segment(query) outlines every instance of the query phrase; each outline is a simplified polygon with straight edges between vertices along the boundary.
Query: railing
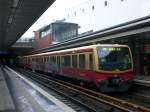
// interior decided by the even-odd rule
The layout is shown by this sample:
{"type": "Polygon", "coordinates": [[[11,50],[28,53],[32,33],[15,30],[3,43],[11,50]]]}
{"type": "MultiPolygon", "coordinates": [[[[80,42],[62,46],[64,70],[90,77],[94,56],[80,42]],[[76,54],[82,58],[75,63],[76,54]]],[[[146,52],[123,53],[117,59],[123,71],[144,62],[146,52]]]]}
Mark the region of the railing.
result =
{"type": "Polygon", "coordinates": [[[17,41],[12,47],[18,47],[23,48],[21,47],[25,48],[23,47],[28,48],[26,47],[31,48],[35,48],[35,39],[33,38],[22,38],[18,40],[17,41]]]}

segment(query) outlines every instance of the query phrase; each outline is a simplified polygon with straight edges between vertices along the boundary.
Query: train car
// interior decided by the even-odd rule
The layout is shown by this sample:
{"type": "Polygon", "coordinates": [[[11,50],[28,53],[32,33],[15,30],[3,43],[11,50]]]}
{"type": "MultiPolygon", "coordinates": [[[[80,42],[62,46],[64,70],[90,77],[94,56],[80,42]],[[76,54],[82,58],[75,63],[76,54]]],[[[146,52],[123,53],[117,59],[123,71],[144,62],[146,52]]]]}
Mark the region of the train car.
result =
{"type": "Polygon", "coordinates": [[[44,53],[42,53],[31,55],[25,56],[20,58],[23,65],[24,66],[28,68],[36,70],[54,74],[55,75],[60,75],[78,80],[96,85],[97,88],[103,92],[118,92],[127,91],[131,85],[133,77],[133,64],[131,52],[130,48],[126,45],[110,44],[98,44],[96,45],[85,46],[81,47],[75,48],[44,53]]]}

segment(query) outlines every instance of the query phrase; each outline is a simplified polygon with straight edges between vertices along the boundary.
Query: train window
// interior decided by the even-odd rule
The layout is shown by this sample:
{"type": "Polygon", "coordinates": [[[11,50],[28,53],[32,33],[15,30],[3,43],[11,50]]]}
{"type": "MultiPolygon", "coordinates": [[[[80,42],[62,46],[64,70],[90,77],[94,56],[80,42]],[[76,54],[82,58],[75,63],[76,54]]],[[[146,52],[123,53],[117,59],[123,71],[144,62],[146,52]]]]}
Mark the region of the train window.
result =
{"type": "Polygon", "coordinates": [[[39,62],[39,58],[37,56],[37,62],[39,62]]]}
{"type": "Polygon", "coordinates": [[[47,57],[45,57],[44,60],[44,62],[47,62],[47,57]]]}
{"type": "Polygon", "coordinates": [[[28,58],[28,65],[30,62],[30,58],[28,58]]]}
{"type": "Polygon", "coordinates": [[[52,62],[52,57],[50,57],[50,62],[52,62]]]}
{"type": "Polygon", "coordinates": [[[47,56],[46,59],[47,61],[45,62],[49,62],[49,58],[47,56]]]}
{"type": "Polygon", "coordinates": [[[44,57],[42,57],[42,63],[44,63],[44,57]]]}
{"type": "Polygon", "coordinates": [[[72,66],[73,68],[77,68],[77,55],[72,55],[72,66]]]}
{"type": "Polygon", "coordinates": [[[57,56],[57,65],[60,66],[60,56],[57,56]]]}
{"type": "Polygon", "coordinates": [[[46,57],[44,57],[44,64],[46,61],[46,57]]]}
{"type": "Polygon", "coordinates": [[[44,64],[45,60],[45,57],[41,58],[44,60],[42,60],[44,64]]]}
{"type": "Polygon", "coordinates": [[[42,57],[40,57],[40,64],[42,64],[42,57]]]}
{"type": "Polygon", "coordinates": [[[84,69],[85,67],[85,61],[86,63],[85,59],[85,55],[84,54],[80,54],[79,57],[79,67],[80,69],[84,69]]]}
{"type": "Polygon", "coordinates": [[[40,64],[40,57],[38,57],[38,61],[40,64]]]}
{"type": "Polygon", "coordinates": [[[37,56],[36,60],[37,64],[39,62],[39,58],[37,56]]]}
{"type": "Polygon", "coordinates": [[[35,57],[35,61],[37,62],[37,57],[35,57]]]}
{"type": "Polygon", "coordinates": [[[131,60],[129,49],[126,47],[118,47],[114,46],[116,47],[98,47],[97,49],[98,55],[99,65],[102,65],[98,67],[100,68],[98,69],[108,71],[119,70],[121,71],[131,69],[132,65],[131,60]]]}
{"type": "Polygon", "coordinates": [[[32,58],[32,62],[36,59],[32,58]]]}
{"type": "Polygon", "coordinates": [[[53,56],[51,58],[51,63],[55,63],[54,64],[56,63],[56,58],[57,57],[53,56]]]}
{"type": "Polygon", "coordinates": [[[55,64],[56,62],[56,57],[54,56],[52,60],[55,64]]]}
{"type": "Polygon", "coordinates": [[[40,59],[41,65],[43,62],[43,58],[41,56],[40,59]]]}
{"type": "Polygon", "coordinates": [[[42,58],[40,56],[39,59],[40,65],[42,62],[42,58]]]}
{"type": "Polygon", "coordinates": [[[26,58],[26,62],[28,65],[28,58],[26,58]]]}
{"type": "Polygon", "coordinates": [[[27,64],[31,63],[29,62],[30,58],[27,58],[27,64]]]}
{"type": "Polygon", "coordinates": [[[28,62],[32,61],[32,60],[31,56],[29,59],[28,57],[28,62]]]}
{"type": "Polygon", "coordinates": [[[49,57],[49,64],[51,61],[51,57],[49,57]]]}
{"type": "Polygon", "coordinates": [[[40,65],[42,62],[42,58],[40,56],[40,65]]]}
{"type": "Polygon", "coordinates": [[[71,62],[71,57],[69,56],[63,56],[62,59],[62,65],[68,67],[70,66],[71,62]]]}
{"type": "Polygon", "coordinates": [[[106,0],[104,3],[105,8],[108,4],[108,2],[106,0]]]}
{"type": "Polygon", "coordinates": [[[93,54],[89,54],[89,69],[92,70],[93,70],[93,54]]]}

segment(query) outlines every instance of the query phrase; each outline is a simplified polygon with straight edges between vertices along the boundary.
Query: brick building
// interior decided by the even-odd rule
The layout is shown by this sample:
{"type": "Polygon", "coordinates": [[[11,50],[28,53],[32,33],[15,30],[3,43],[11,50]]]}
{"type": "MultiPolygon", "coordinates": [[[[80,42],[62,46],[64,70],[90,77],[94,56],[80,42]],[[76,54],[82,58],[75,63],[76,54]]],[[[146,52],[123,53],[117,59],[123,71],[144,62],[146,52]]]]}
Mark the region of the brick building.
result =
{"type": "Polygon", "coordinates": [[[36,50],[37,49],[48,47],[53,44],[55,44],[63,41],[69,39],[76,37],[78,34],[78,26],[79,28],[78,24],[72,23],[70,23],[57,21],[55,22],[50,24],[36,31],[34,31],[35,43],[36,50]]]}

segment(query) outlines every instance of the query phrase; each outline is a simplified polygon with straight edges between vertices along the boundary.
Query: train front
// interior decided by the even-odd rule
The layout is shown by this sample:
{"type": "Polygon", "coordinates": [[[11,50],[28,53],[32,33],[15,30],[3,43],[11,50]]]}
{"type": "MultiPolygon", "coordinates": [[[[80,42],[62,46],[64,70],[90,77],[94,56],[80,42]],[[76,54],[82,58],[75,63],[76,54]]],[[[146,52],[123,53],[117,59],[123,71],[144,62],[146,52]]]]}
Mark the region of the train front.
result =
{"type": "Polygon", "coordinates": [[[130,87],[132,82],[133,76],[133,64],[132,59],[131,52],[128,46],[124,45],[114,45],[110,46],[100,46],[96,48],[97,54],[97,58],[98,56],[96,63],[97,61],[97,69],[98,73],[96,76],[96,82],[99,89],[103,92],[118,92],[127,91],[130,87]]]}

